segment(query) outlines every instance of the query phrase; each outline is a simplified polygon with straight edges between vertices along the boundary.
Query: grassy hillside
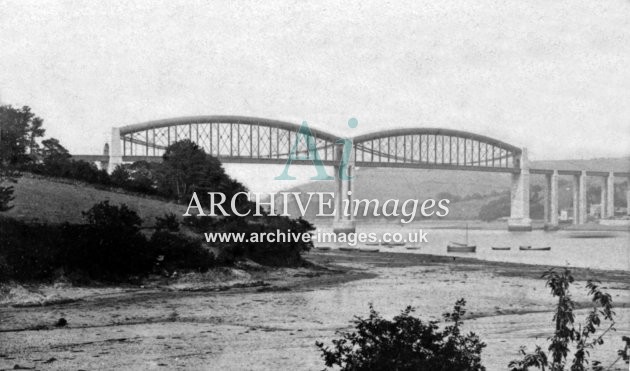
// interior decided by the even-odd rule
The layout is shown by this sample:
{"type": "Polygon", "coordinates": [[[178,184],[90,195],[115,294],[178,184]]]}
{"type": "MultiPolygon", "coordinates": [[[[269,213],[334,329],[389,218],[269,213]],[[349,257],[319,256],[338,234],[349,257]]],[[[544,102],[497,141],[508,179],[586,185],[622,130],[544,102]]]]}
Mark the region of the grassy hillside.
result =
{"type": "Polygon", "coordinates": [[[14,208],[3,214],[24,220],[32,220],[50,223],[69,222],[78,223],[83,221],[81,212],[87,210],[97,202],[109,200],[111,204],[119,204],[124,203],[137,212],[147,225],[151,225],[157,216],[170,212],[180,215],[185,212],[185,207],[172,203],[110,191],[97,189],[91,186],[79,183],[61,180],[53,180],[36,177],[29,174],[24,174],[15,185],[15,195],[14,208]]]}

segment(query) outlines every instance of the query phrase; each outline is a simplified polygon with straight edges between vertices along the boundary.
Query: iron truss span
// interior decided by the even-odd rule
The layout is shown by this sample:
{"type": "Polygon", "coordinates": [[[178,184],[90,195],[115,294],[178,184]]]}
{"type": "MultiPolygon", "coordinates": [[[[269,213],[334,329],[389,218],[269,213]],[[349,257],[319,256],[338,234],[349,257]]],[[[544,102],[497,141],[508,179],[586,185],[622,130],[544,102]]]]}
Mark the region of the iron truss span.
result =
{"type": "Polygon", "coordinates": [[[358,136],[352,139],[355,150],[355,159],[357,166],[392,167],[438,168],[472,169],[494,171],[512,171],[520,168],[518,161],[521,152],[519,148],[491,138],[467,132],[436,128],[407,128],[389,130],[358,136]]]}
{"type": "MultiPolygon", "coordinates": [[[[122,154],[125,160],[158,160],[170,144],[185,139],[195,142],[206,152],[225,162],[262,163],[284,163],[292,155],[310,163],[313,155],[302,135],[298,135],[300,124],[261,118],[237,116],[194,116],[153,121],[121,127],[122,154]]],[[[521,152],[519,148],[492,138],[462,131],[433,128],[409,128],[381,131],[352,138],[354,157],[357,166],[387,167],[430,168],[515,172],[520,168],[518,161],[521,152]]],[[[335,150],[344,139],[332,134],[310,127],[311,139],[317,150],[317,154],[324,164],[333,165],[338,163],[339,150],[335,150]]]]}

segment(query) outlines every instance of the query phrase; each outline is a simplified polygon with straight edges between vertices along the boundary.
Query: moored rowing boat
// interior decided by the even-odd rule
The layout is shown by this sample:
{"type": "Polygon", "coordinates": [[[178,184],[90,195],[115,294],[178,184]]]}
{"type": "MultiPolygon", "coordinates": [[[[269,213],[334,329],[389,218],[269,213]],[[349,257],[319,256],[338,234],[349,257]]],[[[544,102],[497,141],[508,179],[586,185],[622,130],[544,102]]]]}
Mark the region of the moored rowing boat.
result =
{"type": "Polygon", "coordinates": [[[604,231],[577,231],[569,233],[569,237],[572,238],[592,239],[601,238],[613,238],[617,236],[614,232],[604,231]]]}
{"type": "Polygon", "coordinates": [[[453,241],[449,241],[449,244],[455,246],[468,246],[467,243],[462,243],[453,241]]]}
{"type": "Polygon", "coordinates": [[[358,248],[348,247],[341,247],[340,246],[339,251],[350,252],[358,251],[359,250],[358,248]]]}
{"type": "Polygon", "coordinates": [[[548,246],[546,247],[539,247],[523,246],[519,246],[519,250],[524,251],[548,251],[552,248],[548,246]]]}
{"type": "Polygon", "coordinates": [[[476,246],[474,245],[447,245],[447,252],[469,253],[473,253],[476,252],[476,246]]]}
{"type": "Polygon", "coordinates": [[[404,246],[406,244],[403,242],[385,242],[381,245],[388,247],[404,246]]]}
{"type": "Polygon", "coordinates": [[[359,248],[358,251],[363,252],[374,253],[378,253],[380,250],[377,248],[359,248]]]}

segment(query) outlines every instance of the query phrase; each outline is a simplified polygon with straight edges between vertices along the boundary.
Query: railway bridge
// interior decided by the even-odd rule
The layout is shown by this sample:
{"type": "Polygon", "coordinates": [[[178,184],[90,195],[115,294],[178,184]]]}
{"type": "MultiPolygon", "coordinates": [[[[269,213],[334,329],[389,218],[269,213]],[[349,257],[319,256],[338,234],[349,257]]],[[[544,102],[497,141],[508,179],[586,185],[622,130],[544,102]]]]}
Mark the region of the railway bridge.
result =
{"type": "MultiPolygon", "coordinates": [[[[602,216],[614,216],[614,182],[616,177],[630,178],[630,172],[597,171],[530,168],[526,148],[521,148],[487,136],[457,130],[421,127],[385,130],[344,139],[315,128],[309,128],[307,135],[300,131],[301,125],[289,122],[261,118],[238,116],[193,116],[159,120],[113,128],[108,153],[100,156],[73,156],[85,160],[106,163],[110,172],[119,164],[137,161],[161,161],[163,153],[170,144],[186,139],[191,140],[224,163],[284,164],[290,159],[293,164],[313,165],[314,159],[327,166],[333,166],[337,175],[345,144],[351,139],[352,147],[350,155],[345,158],[348,175],[352,177],[358,167],[381,167],[499,172],[511,174],[511,208],[508,229],[515,231],[529,231],[532,227],[529,210],[531,174],[545,175],[545,222],[551,227],[558,226],[558,176],[573,176],[573,224],[581,224],[587,221],[586,177],[602,178],[602,216]]],[[[356,179],[343,180],[335,176],[337,211],[344,200],[352,201],[351,191],[356,179]]],[[[335,221],[335,230],[354,230],[354,219],[338,214],[335,221]]]]}

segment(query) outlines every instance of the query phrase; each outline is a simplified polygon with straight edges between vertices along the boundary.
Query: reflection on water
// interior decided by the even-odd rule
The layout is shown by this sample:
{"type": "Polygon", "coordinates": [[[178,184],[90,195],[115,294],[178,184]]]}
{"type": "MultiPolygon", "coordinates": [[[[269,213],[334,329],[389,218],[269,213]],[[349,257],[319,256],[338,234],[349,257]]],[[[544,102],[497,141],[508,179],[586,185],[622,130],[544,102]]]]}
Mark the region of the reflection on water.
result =
{"type": "MultiPolygon", "coordinates": [[[[630,270],[630,232],[611,232],[611,238],[571,238],[570,232],[565,231],[549,232],[538,230],[530,232],[509,232],[505,230],[468,230],[468,243],[477,246],[476,253],[446,253],[446,246],[449,241],[465,241],[466,231],[457,229],[436,229],[424,228],[428,242],[408,244],[404,247],[380,247],[381,251],[440,255],[465,256],[490,261],[498,261],[544,265],[587,267],[596,269],[617,270],[630,270]],[[536,247],[551,246],[551,251],[519,251],[519,246],[528,246],[536,247]],[[510,251],[498,251],[492,250],[492,246],[511,247],[510,251]],[[409,246],[420,247],[416,250],[407,250],[409,246]]],[[[372,225],[357,226],[357,232],[375,232],[380,237],[384,233],[393,233],[400,232],[406,237],[407,233],[417,231],[415,227],[403,227],[396,225],[372,225]]],[[[316,246],[321,245],[334,246],[329,243],[316,243],[316,246]]],[[[330,228],[324,228],[320,231],[328,232],[330,228]]],[[[358,248],[367,247],[363,244],[358,244],[358,248]]]]}

